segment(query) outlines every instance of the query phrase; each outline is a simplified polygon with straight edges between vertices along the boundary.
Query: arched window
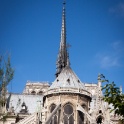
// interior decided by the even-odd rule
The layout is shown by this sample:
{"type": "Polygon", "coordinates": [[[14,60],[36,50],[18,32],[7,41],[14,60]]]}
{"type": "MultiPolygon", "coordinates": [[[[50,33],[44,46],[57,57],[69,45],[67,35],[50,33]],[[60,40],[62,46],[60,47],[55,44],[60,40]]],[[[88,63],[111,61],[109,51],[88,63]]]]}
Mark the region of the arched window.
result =
{"type": "Polygon", "coordinates": [[[85,104],[83,104],[82,106],[86,111],[87,108],[85,104]]]}
{"type": "Polygon", "coordinates": [[[37,93],[34,91],[32,91],[31,94],[34,95],[37,93]]]}
{"type": "Polygon", "coordinates": [[[72,105],[69,103],[64,106],[64,111],[63,109],[64,113],[63,111],[64,116],[63,120],[64,118],[64,124],[74,124],[74,111],[72,105]]]}
{"type": "MultiPolygon", "coordinates": [[[[58,121],[58,117],[56,112],[55,116],[54,114],[50,123],[51,124],[59,124],[57,123],[58,121]]],[[[56,106],[57,105],[53,104],[50,106],[50,113],[52,113],[56,106]]]]}
{"type": "Polygon", "coordinates": [[[54,109],[55,109],[56,105],[54,104],[53,103],[50,107],[50,112],[51,114],[54,109]]]}
{"type": "Polygon", "coordinates": [[[103,113],[101,112],[103,111],[99,110],[99,114],[103,113]]]}
{"type": "Polygon", "coordinates": [[[39,91],[39,93],[37,94],[42,95],[43,93],[43,91],[39,91]]]}
{"type": "Polygon", "coordinates": [[[97,123],[98,124],[102,124],[103,120],[104,119],[100,116],[99,116],[96,121],[97,123]]]}

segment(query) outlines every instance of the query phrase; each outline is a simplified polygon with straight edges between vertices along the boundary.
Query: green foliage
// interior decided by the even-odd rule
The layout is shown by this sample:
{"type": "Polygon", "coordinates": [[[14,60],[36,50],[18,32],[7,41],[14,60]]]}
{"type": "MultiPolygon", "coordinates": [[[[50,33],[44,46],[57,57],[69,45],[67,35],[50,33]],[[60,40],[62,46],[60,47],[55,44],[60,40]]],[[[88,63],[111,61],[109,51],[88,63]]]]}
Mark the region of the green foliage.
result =
{"type": "Polygon", "coordinates": [[[7,86],[13,78],[14,74],[14,70],[11,66],[10,60],[10,56],[9,56],[6,58],[5,58],[2,56],[0,56],[0,118],[1,116],[0,120],[2,120],[4,122],[6,120],[7,114],[5,110],[6,109],[2,109],[5,107],[6,101],[6,92],[7,94],[6,89],[7,86]]]}
{"type": "Polygon", "coordinates": [[[112,104],[114,108],[112,109],[116,112],[114,113],[120,115],[124,117],[124,94],[121,93],[119,88],[117,87],[116,86],[114,82],[110,83],[112,84],[107,84],[103,87],[103,91],[105,88],[104,96],[104,100],[110,104],[112,104]]]}
{"type": "MultiPolygon", "coordinates": [[[[111,112],[114,111],[114,113],[122,117],[123,119],[124,115],[124,94],[121,93],[120,88],[118,88],[114,82],[110,83],[109,83],[108,79],[107,81],[108,83],[102,88],[104,96],[104,98],[103,98],[105,102],[108,102],[108,104],[112,104],[113,108],[112,107],[111,112]]],[[[106,82],[105,75],[102,80],[101,78],[102,83],[103,82],[106,82]]]]}
{"type": "Polygon", "coordinates": [[[14,70],[11,66],[10,60],[10,56],[9,55],[6,61],[1,55],[0,57],[0,95],[2,92],[3,88],[5,88],[13,78],[14,74],[14,70]]]}

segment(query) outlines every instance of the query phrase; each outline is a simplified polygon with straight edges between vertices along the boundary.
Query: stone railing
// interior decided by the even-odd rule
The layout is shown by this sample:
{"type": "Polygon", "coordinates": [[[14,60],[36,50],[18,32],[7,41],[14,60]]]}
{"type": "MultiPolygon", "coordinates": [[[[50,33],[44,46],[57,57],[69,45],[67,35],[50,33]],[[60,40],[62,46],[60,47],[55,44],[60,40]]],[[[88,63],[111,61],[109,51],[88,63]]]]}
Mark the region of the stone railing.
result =
{"type": "Polygon", "coordinates": [[[29,115],[29,116],[24,118],[24,119],[21,120],[17,123],[15,124],[36,124],[37,120],[37,113],[33,113],[35,114],[29,115]]]}
{"type": "Polygon", "coordinates": [[[55,93],[74,93],[86,95],[90,97],[91,97],[91,93],[87,91],[82,89],[72,88],[56,88],[54,89],[49,89],[44,95],[54,94],[55,93]]]}

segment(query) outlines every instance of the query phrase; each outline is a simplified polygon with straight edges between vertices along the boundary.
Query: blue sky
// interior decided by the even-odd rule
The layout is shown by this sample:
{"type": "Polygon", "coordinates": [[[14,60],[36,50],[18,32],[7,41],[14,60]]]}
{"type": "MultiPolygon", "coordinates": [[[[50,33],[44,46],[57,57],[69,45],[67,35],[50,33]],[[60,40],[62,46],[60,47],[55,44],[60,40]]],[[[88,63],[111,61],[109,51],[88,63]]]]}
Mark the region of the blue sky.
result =
{"type": "MultiPolygon", "coordinates": [[[[8,85],[9,91],[21,93],[26,84],[27,80],[34,81],[44,81],[53,82],[55,78],[56,66],[56,61],[59,47],[60,39],[61,24],[62,12],[62,4],[63,0],[0,0],[0,54],[5,55],[10,52],[11,56],[11,63],[15,70],[15,74],[14,78],[11,82],[11,85],[8,85]]],[[[67,42],[72,46],[69,50],[70,56],[71,67],[81,80],[82,82],[97,83],[97,77],[99,73],[103,73],[110,82],[114,81],[118,86],[122,86],[124,89],[124,1],[122,0],[67,0],[66,5],[66,16],[67,38],[67,42]]]]}

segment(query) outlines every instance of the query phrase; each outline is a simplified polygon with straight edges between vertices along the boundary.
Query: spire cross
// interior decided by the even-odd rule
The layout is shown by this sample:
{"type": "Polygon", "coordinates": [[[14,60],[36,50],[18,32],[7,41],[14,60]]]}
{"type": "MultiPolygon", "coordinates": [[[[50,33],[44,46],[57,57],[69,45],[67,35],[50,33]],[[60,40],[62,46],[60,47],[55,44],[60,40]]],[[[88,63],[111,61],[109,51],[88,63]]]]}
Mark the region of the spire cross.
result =
{"type": "Polygon", "coordinates": [[[66,1],[64,0],[63,3],[64,6],[66,3],[66,1]]]}

